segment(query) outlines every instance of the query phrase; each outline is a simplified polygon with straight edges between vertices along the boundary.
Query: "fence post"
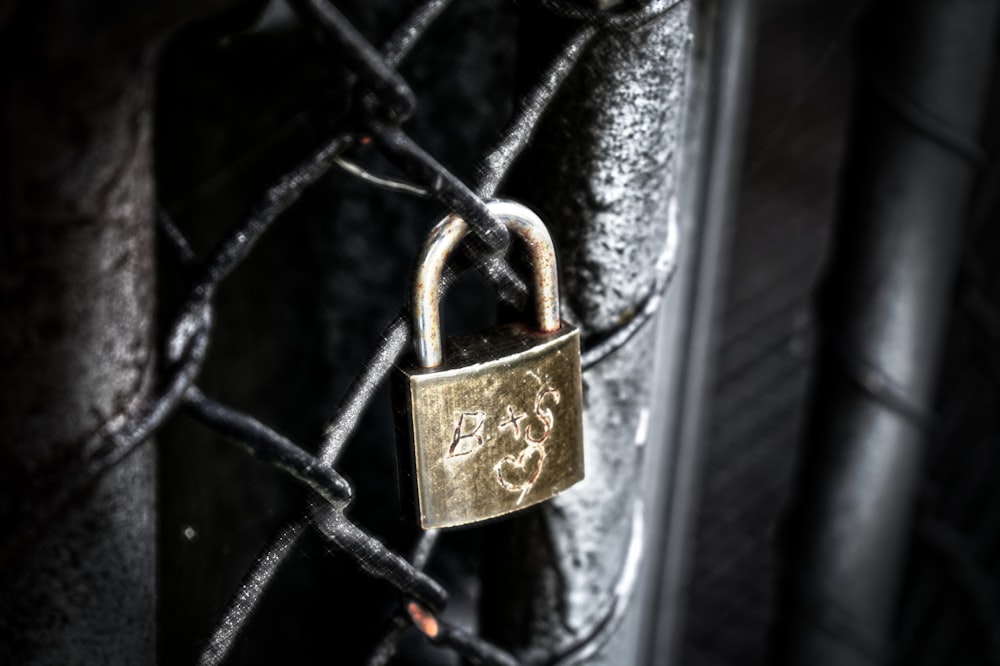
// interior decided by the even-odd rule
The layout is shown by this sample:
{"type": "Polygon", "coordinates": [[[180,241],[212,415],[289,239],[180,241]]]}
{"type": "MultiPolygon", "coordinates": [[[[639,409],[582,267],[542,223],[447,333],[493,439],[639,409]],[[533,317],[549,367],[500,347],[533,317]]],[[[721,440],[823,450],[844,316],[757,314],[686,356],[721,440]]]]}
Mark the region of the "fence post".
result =
{"type": "Polygon", "coordinates": [[[0,8],[0,42],[5,53],[0,78],[4,114],[0,130],[0,398],[0,663],[150,663],[155,642],[155,453],[149,445],[127,459],[55,512],[39,510],[52,490],[92,472],[92,464],[116,446],[106,435],[138,409],[154,384],[154,203],[151,142],[155,60],[160,40],[192,8],[177,5],[196,4],[199,13],[214,3],[6,2],[0,8]]]}
{"type": "MultiPolygon", "coordinates": [[[[679,2],[649,23],[623,30],[608,29],[599,34],[579,62],[542,125],[526,163],[531,176],[513,177],[514,194],[540,210],[553,232],[559,253],[565,310],[591,334],[614,330],[626,321],[651,284],[667,235],[679,142],[680,117],[684,107],[689,3],[679,2]]],[[[584,373],[586,479],[567,494],[523,516],[494,526],[488,536],[483,577],[482,617],[483,633],[525,658],[551,651],[578,658],[571,646],[595,631],[605,631],[607,640],[588,645],[587,663],[637,663],[639,622],[622,620],[628,600],[617,595],[629,574],[629,561],[642,537],[641,504],[642,446],[652,404],[652,363],[656,327],[650,324],[627,344],[584,373]],[[599,630],[602,617],[612,624],[599,630]]],[[[537,43],[552,19],[537,16],[526,22],[523,44],[537,43]]]]}

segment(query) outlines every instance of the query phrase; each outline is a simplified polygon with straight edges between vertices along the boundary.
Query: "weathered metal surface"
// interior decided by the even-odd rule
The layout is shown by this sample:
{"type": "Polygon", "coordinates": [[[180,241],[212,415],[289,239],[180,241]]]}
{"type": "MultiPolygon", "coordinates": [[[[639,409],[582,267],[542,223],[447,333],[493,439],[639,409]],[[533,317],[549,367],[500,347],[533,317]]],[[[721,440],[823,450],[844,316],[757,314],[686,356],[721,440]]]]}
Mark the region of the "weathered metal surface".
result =
{"type": "Polygon", "coordinates": [[[7,33],[4,48],[19,49],[19,61],[9,61],[0,85],[5,101],[2,212],[0,216],[0,454],[0,531],[6,556],[0,566],[0,664],[143,663],[151,659],[155,634],[155,455],[150,447],[131,457],[57,514],[35,516],[36,497],[89,473],[88,460],[99,458],[110,445],[104,435],[134,411],[149,393],[154,377],[153,314],[153,197],[150,142],[153,71],[147,53],[120,60],[90,53],[80,58],[63,56],[52,62],[7,33]]]}
{"type": "Polygon", "coordinates": [[[227,2],[75,2],[0,2],[0,38],[6,55],[0,74],[4,114],[0,126],[0,418],[0,664],[148,663],[154,658],[156,597],[155,518],[155,451],[148,445],[99,478],[95,472],[120,451],[115,434],[147,399],[154,382],[154,274],[152,144],[156,58],[164,35],[188,17],[218,8],[227,2]],[[83,488],[67,502],[48,500],[74,485],[83,488]]]}
{"type": "Polygon", "coordinates": [[[659,573],[647,586],[645,603],[654,605],[644,623],[640,644],[645,651],[638,663],[659,664],[681,660],[678,649],[689,600],[690,571],[701,479],[713,365],[717,350],[715,320],[728,261],[727,249],[738,183],[754,44],[755,7],[739,0],[699,0],[692,3],[690,75],[685,104],[686,114],[678,189],[679,225],[682,242],[678,273],[662,312],[660,342],[665,361],[657,378],[664,412],[652,412],[648,454],[651,460],[647,473],[657,479],[649,500],[662,511],[651,530],[649,552],[660,558],[659,573]],[[657,454],[658,442],[663,442],[667,451],[657,454]],[[660,458],[659,467],[651,461],[660,458]]]}
{"type": "Polygon", "coordinates": [[[567,325],[555,333],[537,333],[524,326],[513,324],[454,339],[445,365],[432,370],[402,369],[406,391],[405,419],[412,445],[421,524],[425,529],[460,525],[501,516],[544,501],[577,483],[584,476],[579,338],[577,328],[567,325]]]}
{"type": "MultiPolygon", "coordinates": [[[[535,144],[512,183],[519,197],[538,209],[548,222],[561,254],[564,312],[582,327],[584,338],[626,323],[652,277],[667,235],[684,87],[688,20],[686,3],[680,3],[633,33],[608,31],[596,37],[536,136],[535,144]]],[[[603,617],[615,623],[606,643],[588,646],[586,663],[634,664],[638,653],[636,607],[615,613],[616,604],[628,603],[629,581],[634,579],[636,533],[643,523],[633,520],[636,503],[648,490],[641,486],[644,434],[650,410],[659,412],[666,406],[651,404],[651,363],[655,333],[651,326],[584,375],[586,479],[572,490],[539,508],[493,529],[487,547],[482,606],[483,632],[526,658],[582,640],[603,617]]],[[[548,28],[535,23],[522,41],[527,42],[548,28]]]]}

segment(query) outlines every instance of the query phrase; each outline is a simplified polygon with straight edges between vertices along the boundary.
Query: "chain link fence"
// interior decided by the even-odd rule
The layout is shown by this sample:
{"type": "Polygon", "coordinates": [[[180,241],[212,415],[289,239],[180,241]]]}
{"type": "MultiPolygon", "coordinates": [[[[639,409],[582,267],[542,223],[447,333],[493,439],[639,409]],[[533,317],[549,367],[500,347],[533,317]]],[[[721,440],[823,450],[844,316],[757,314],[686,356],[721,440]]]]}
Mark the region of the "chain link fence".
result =
{"type": "MultiPolygon", "coordinates": [[[[508,124],[479,165],[471,185],[447,168],[403,128],[418,109],[419,97],[397,69],[450,5],[447,0],[418,3],[377,48],[332,3],[325,0],[294,2],[297,19],[307,31],[317,32],[350,72],[350,106],[341,130],[266,189],[248,216],[230,230],[207,256],[200,256],[164,207],[157,210],[156,225],[170,265],[187,278],[186,292],[166,329],[160,375],[151,399],[106,424],[69,471],[61,467],[37,475],[21,506],[6,507],[5,515],[18,517],[19,544],[27,543],[59,513],[80,502],[92,484],[141,450],[178,409],[248,450],[258,463],[279,470],[310,493],[308,507],[282,527],[256,559],[201,652],[201,664],[219,664],[229,657],[280,568],[307,534],[320,533],[331,550],[349,559],[366,575],[389,584],[398,594],[398,607],[367,663],[388,664],[411,627],[435,647],[477,664],[576,663],[593,656],[618,629],[634,593],[643,541],[642,501],[627,509],[629,540],[605,601],[571,637],[525,653],[517,653],[441,615],[450,595],[445,585],[425,571],[438,543],[438,531],[424,532],[410,553],[391,548],[345,515],[355,499],[352,484],[338,472],[338,461],[348,445],[358,439],[360,420],[411,343],[408,309],[404,306],[384,330],[325,428],[317,453],[271,428],[253,415],[211,397],[198,381],[208,358],[220,293],[227,278],[247,259],[269,229],[314,184],[333,170],[365,187],[433,200],[443,209],[462,215],[474,232],[457,267],[446,272],[441,289],[447,289],[464,273],[477,268],[495,287],[499,299],[514,310],[522,310],[530,289],[504,258],[511,241],[506,229],[486,207],[534,136],[546,112],[587,48],[605,34],[618,32],[625,41],[684,5],[677,0],[655,0],[599,10],[560,0],[542,0],[531,10],[557,19],[564,34],[552,40],[543,65],[532,64],[533,79],[516,101],[508,124]],[[373,148],[403,175],[375,173],[355,156],[373,148]]],[[[635,267],[649,281],[632,289],[639,296],[607,327],[583,329],[583,369],[590,370],[624,346],[653,320],[677,265],[679,231],[675,218],[653,252],[655,264],[635,267]]],[[[656,144],[657,159],[666,159],[666,148],[656,144]]]]}

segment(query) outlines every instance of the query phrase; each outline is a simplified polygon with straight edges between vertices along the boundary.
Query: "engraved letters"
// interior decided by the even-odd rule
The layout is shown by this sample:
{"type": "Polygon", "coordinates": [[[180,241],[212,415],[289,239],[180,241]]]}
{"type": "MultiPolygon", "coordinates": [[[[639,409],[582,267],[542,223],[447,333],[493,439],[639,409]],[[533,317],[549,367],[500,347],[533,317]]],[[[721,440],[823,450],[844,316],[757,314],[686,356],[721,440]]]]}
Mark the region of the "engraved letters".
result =
{"type": "Polygon", "coordinates": [[[513,428],[513,431],[515,440],[519,440],[521,437],[521,428],[519,424],[519,421],[527,417],[527,413],[515,414],[513,406],[507,406],[507,412],[508,416],[507,420],[500,423],[499,427],[500,431],[507,427],[513,428]]]}
{"type": "MultiPolygon", "coordinates": [[[[555,424],[555,418],[551,408],[560,403],[561,395],[559,390],[549,385],[533,372],[526,373],[540,383],[530,415],[513,405],[507,405],[505,413],[492,417],[498,421],[496,428],[498,435],[509,434],[517,441],[524,440],[525,446],[519,453],[503,455],[492,468],[497,483],[507,491],[520,493],[515,504],[520,505],[542,472],[546,454],[544,445],[550,436],[555,424]]],[[[452,439],[445,460],[463,457],[478,451],[485,441],[490,441],[491,437],[482,435],[491,416],[483,411],[458,411],[452,439]]]]}
{"type": "Polygon", "coordinates": [[[482,433],[486,418],[485,412],[477,411],[460,413],[454,429],[454,434],[446,458],[453,458],[468,455],[484,443],[482,433]]]}

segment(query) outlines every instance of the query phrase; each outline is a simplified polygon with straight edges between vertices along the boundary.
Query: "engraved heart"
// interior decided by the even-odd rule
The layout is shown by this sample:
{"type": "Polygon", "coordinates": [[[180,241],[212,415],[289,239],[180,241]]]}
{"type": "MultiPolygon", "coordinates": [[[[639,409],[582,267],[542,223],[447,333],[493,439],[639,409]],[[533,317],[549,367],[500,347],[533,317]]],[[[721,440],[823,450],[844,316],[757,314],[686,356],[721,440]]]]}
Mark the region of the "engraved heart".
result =
{"type": "Polygon", "coordinates": [[[522,491],[517,503],[521,503],[525,496],[537,479],[542,469],[545,457],[545,451],[543,447],[535,445],[529,445],[516,456],[507,455],[500,459],[494,467],[498,483],[507,490],[513,492],[522,491]]]}

